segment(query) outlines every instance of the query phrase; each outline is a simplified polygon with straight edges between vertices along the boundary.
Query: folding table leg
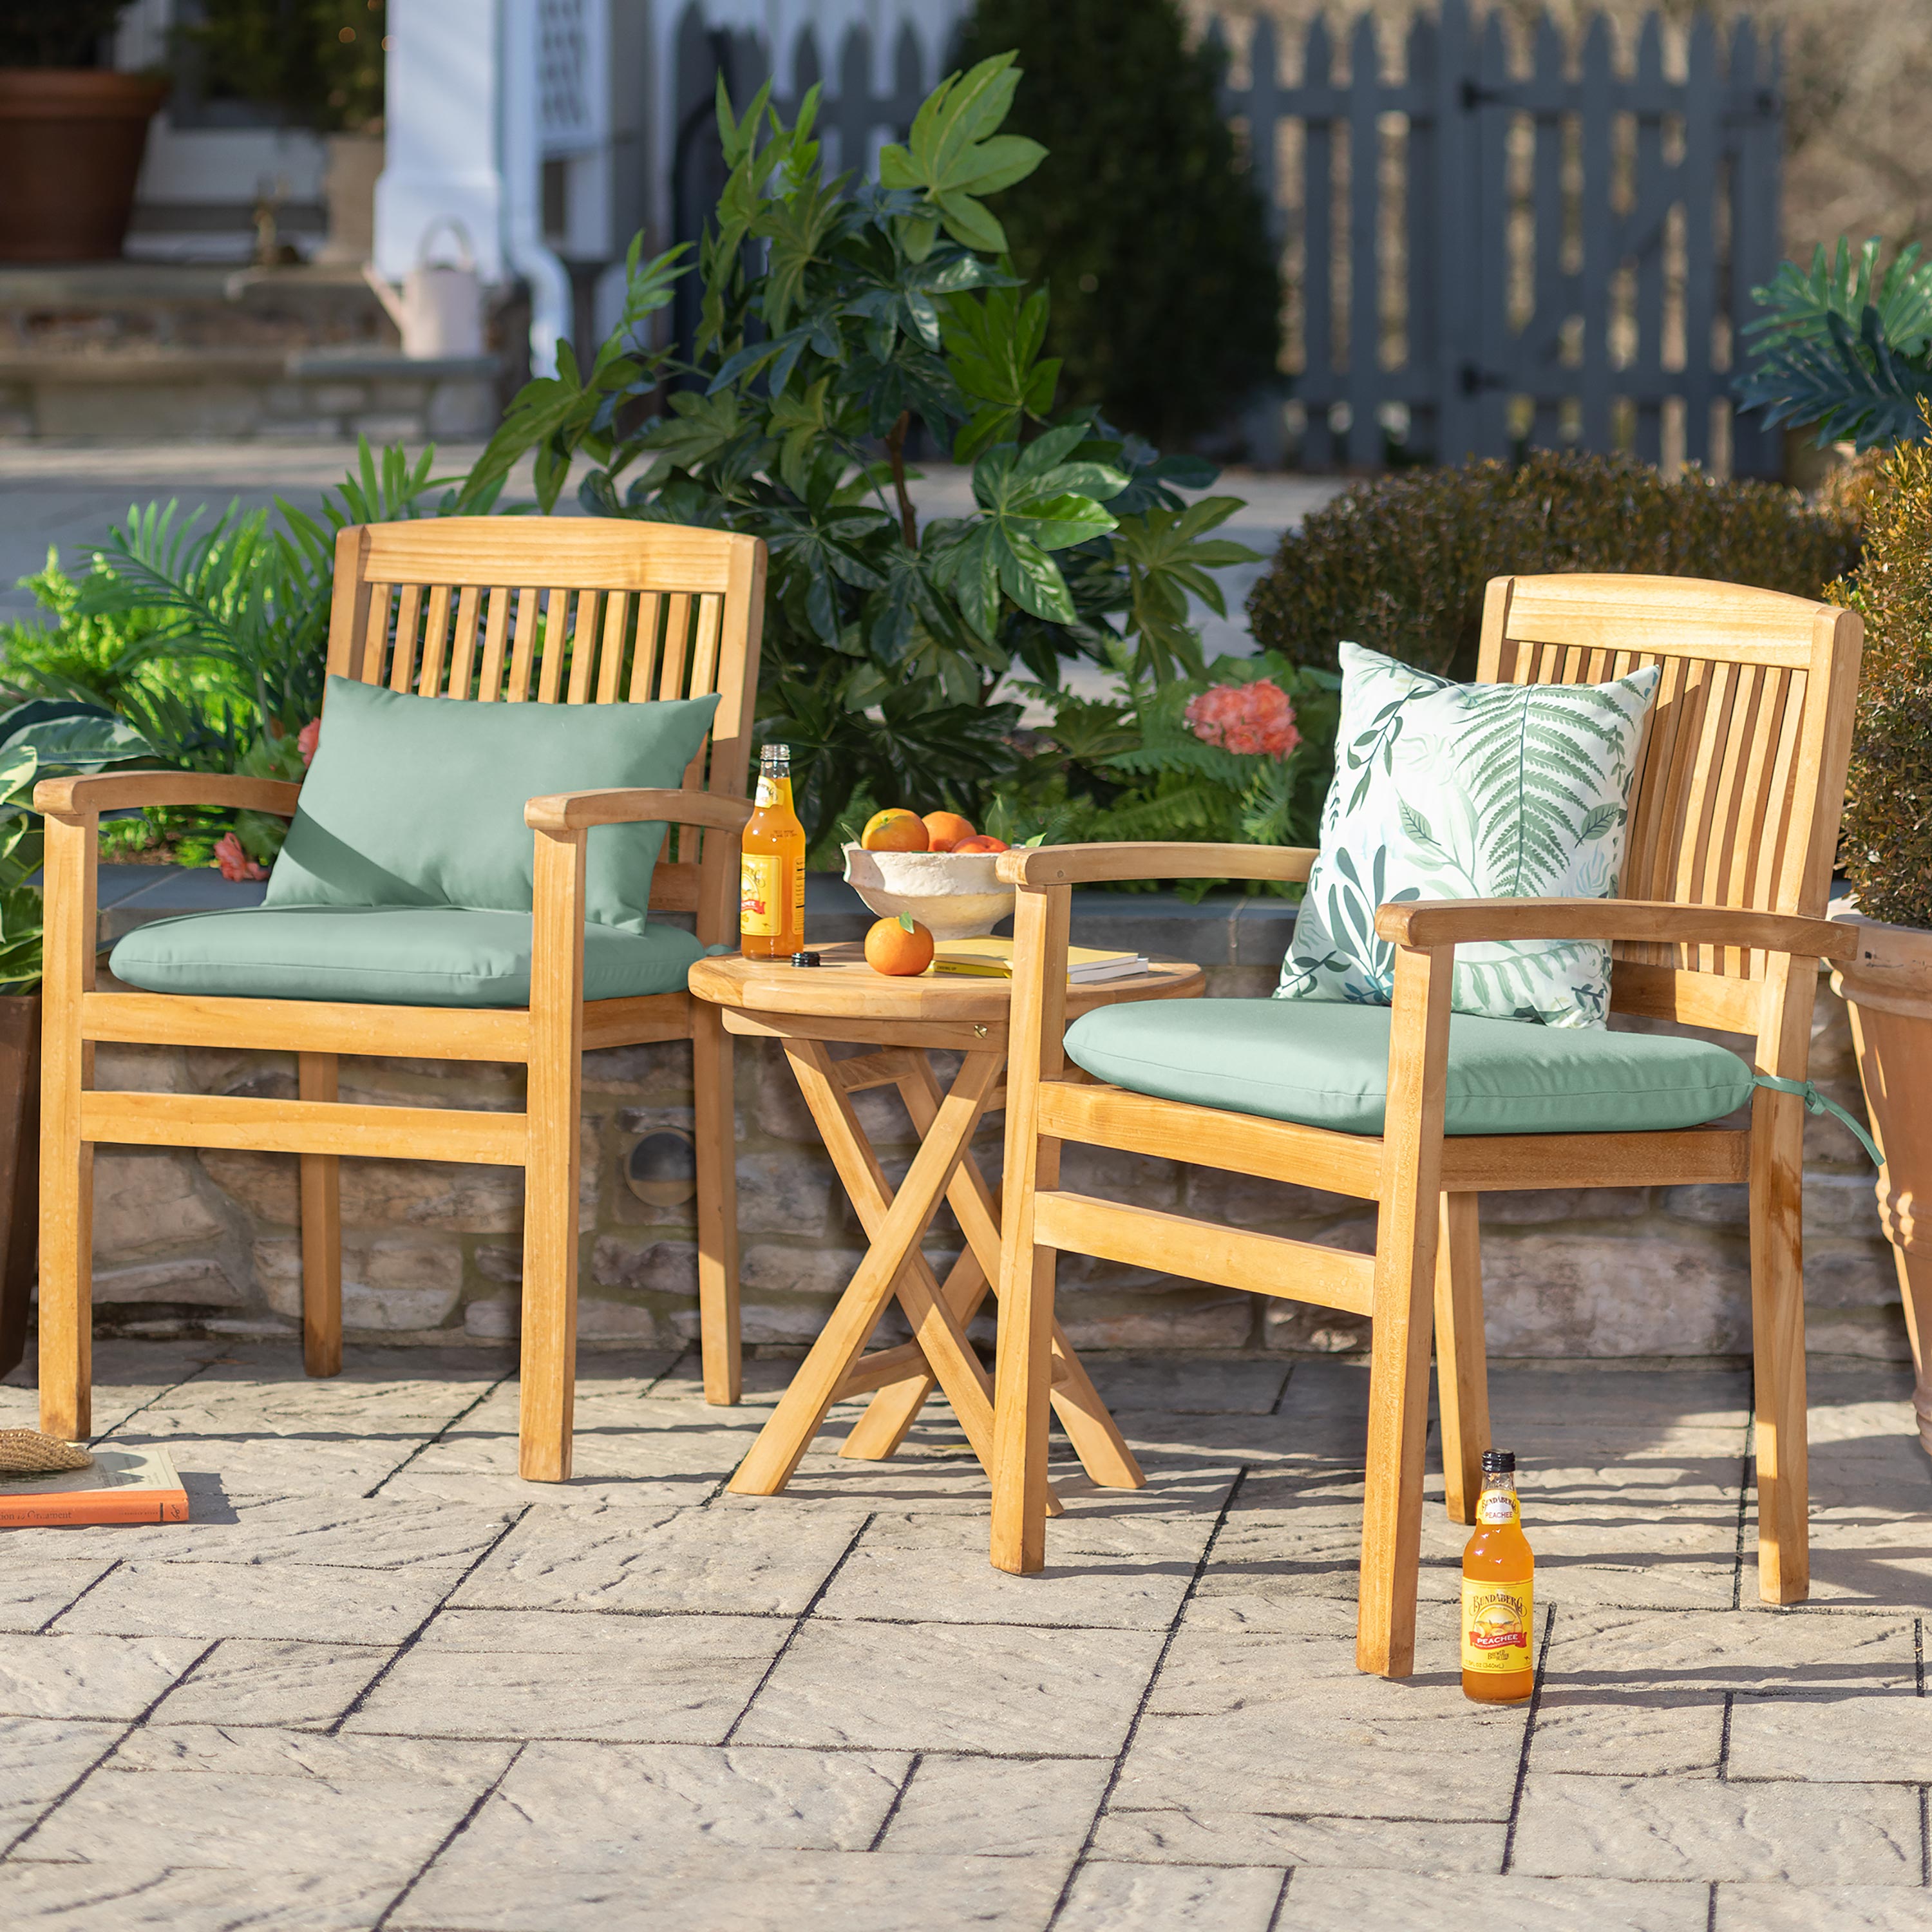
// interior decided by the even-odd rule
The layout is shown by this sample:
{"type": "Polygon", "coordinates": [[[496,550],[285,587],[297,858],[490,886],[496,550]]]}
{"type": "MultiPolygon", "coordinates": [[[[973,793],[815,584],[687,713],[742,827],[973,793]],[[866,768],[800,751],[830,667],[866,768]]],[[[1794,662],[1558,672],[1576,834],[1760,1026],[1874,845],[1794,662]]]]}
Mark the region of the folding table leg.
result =
{"type": "MultiPolygon", "coordinates": [[[[1054,1372],[1052,1406],[1088,1476],[1101,1487],[1143,1488],[1146,1478],[1056,1319],[1052,1330],[1054,1372]]],[[[969,1154],[962,1161],[948,1190],[947,1200],[986,1279],[998,1273],[1000,1235],[998,1207],[977,1163],[969,1154]]],[[[932,1390],[930,1379],[915,1376],[878,1390],[853,1437],[870,1444],[893,1430],[893,1445],[902,1438],[932,1390]]],[[[927,1132],[940,1097],[938,1081],[925,1055],[920,1054],[917,1074],[897,1084],[918,1132],[927,1132]]],[[[977,1310],[978,1294],[970,1306],[958,1309],[962,1327],[977,1310]]],[[[866,1454],[848,1444],[842,1454],[866,1454]]]]}
{"type": "MultiPolygon", "coordinates": [[[[902,1274],[924,1274],[932,1304],[908,1313],[932,1331],[944,1325],[920,1316],[944,1315],[931,1273],[917,1255],[918,1244],[998,1079],[1000,1057],[992,1054],[970,1055],[897,1192],[889,1192],[843,1092],[829,1076],[830,1060],[816,1042],[786,1043],[833,1160],[863,1218],[884,1198],[884,1212],[868,1230],[872,1244],[838,1306],[729,1486],[737,1494],[774,1494],[788,1481],[870,1336],[902,1274]]],[[[970,1394],[943,1356],[932,1365],[940,1372],[970,1438],[979,1433],[990,1453],[991,1400],[974,1384],[970,1394]],[[970,1394],[979,1394],[986,1412],[983,1429],[974,1426],[970,1394]]]]}

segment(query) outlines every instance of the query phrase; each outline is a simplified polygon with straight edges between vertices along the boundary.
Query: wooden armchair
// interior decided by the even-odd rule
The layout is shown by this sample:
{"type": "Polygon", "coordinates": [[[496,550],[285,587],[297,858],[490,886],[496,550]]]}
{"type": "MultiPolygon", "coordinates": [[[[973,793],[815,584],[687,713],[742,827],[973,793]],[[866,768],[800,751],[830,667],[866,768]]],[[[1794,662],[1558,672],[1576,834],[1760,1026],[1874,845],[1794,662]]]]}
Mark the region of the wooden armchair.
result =
{"type": "Polygon", "coordinates": [[[340,1372],[342,1313],[338,1162],[343,1155],[494,1163],[525,1168],[520,1471],[532,1480],[562,1480],[570,1474],[575,1336],[581,1052],[592,1048],[689,1039],[694,1054],[700,1304],[706,1399],[735,1402],[740,1387],[730,1041],[712,1007],[682,992],[584,1000],[586,837],[592,826],[654,820],[675,829],[651,879],[650,909],[692,912],[700,944],[732,944],[736,937],[736,836],[750,813],[745,795],[762,610],[764,546],[752,537],[656,524],[557,518],[452,518],[346,528],[338,536],[328,656],[331,673],[399,692],[472,703],[614,704],[719,694],[710,733],[676,788],[590,790],[530,800],[524,814],[535,843],[528,1008],[381,1004],[95,990],[97,824],[102,811],[142,805],[208,805],[294,815],[296,785],[241,778],[148,771],[46,782],[35,793],[46,822],[40,1337],[41,1426],[68,1439],[90,1432],[92,1148],[98,1142],[267,1150],[300,1156],[304,1366],[312,1376],[340,1372]],[[267,1048],[298,1055],[298,1099],[99,1091],[92,1086],[93,1042],[106,1041],[267,1048]],[[518,1063],[528,1068],[527,1107],[521,1114],[341,1103],[336,1096],[341,1053],[518,1063]]]}
{"type": "MultiPolygon", "coordinates": [[[[1488,1431],[1477,1205],[1484,1190],[1726,1183],[1749,1184],[1761,1596],[1772,1604],[1801,1601],[1808,1592],[1804,1334],[1800,1234],[1803,1099],[1759,1087],[1746,1128],[1711,1125],[1649,1132],[1444,1134],[1450,970],[1459,943],[1588,938],[1612,942],[1612,1009],[1749,1036],[1754,1072],[1803,1082],[1818,960],[1848,955],[1856,938],[1824,918],[1848,754],[1862,633],[1856,615],[1758,589],[1668,578],[1562,575],[1492,580],[1486,601],[1479,676],[1484,682],[1596,683],[1657,663],[1663,674],[1640,751],[1618,898],[1418,902],[1382,906],[1376,930],[1396,950],[1382,1132],[1371,1136],[1192,1105],[1092,1081],[1064,1060],[1064,963],[1071,886],[1103,880],[1197,877],[1305,880],[1316,853],[1245,847],[1113,844],[1012,852],[999,866],[1018,891],[1005,1179],[992,1552],[998,1568],[1026,1573],[1044,1562],[1046,1420],[1055,1253],[1064,1250],[1370,1316],[1373,1325],[1357,1660],[1363,1670],[1401,1676],[1412,1669],[1432,1302],[1448,1511],[1469,1522],[1488,1431]],[[1366,1256],[1082,1196],[1058,1188],[1059,1148],[1068,1140],[1312,1186],[1378,1203],[1376,1248],[1366,1256]]],[[[1534,1054],[1541,1029],[1523,1026],[1525,1052],[1534,1054]]]]}

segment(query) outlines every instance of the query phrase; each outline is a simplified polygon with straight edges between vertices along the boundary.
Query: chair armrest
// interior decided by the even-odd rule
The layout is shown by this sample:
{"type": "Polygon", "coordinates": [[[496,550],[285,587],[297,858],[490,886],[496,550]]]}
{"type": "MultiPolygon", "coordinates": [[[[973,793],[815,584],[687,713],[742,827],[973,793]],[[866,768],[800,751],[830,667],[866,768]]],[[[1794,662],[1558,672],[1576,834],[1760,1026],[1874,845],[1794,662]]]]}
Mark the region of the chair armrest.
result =
{"type": "Polygon", "coordinates": [[[45,815],[68,819],[102,811],[143,806],[207,806],[256,811],[288,818],[296,815],[301,787],[296,782],[226,775],[146,770],[46,779],[38,783],[34,791],[34,807],[45,815]]]}
{"type": "Polygon", "coordinates": [[[527,826],[550,833],[562,833],[600,825],[653,821],[673,822],[730,832],[740,832],[753,812],[752,805],[745,800],[704,792],[667,788],[607,788],[542,796],[529,800],[524,811],[527,826]]]}
{"type": "Polygon", "coordinates": [[[1418,902],[1384,904],[1376,914],[1375,928],[1383,940],[1421,950],[1469,943],[1558,940],[1628,940],[1720,946],[1832,959],[1856,957],[1858,943],[1856,928],[1824,918],[1738,908],[1614,898],[1508,898],[1418,902]]]}
{"type": "Polygon", "coordinates": [[[1229,878],[1293,882],[1306,880],[1317,854],[1314,850],[1219,844],[1124,842],[1013,850],[998,856],[997,874],[1002,883],[1034,887],[1093,882],[1174,878],[1229,878]]]}

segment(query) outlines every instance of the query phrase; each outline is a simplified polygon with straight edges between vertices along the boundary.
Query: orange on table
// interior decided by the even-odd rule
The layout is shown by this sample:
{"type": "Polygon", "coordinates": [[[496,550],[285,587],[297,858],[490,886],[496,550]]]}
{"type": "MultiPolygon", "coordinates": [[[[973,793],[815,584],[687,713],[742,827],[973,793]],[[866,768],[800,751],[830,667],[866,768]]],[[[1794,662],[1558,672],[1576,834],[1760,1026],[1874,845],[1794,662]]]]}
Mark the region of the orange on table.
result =
{"type": "Polygon", "coordinates": [[[906,915],[880,919],[868,932],[864,944],[866,961],[877,972],[892,976],[909,976],[922,974],[931,964],[934,953],[934,939],[928,928],[906,915]]]}
{"type": "Polygon", "coordinates": [[[904,808],[887,808],[876,813],[866,824],[860,842],[863,849],[875,850],[914,851],[929,849],[927,826],[918,815],[904,808]]]}
{"type": "Polygon", "coordinates": [[[988,834],[976,834],[960,840],[950,848],[956,854],[994,854],[1010,850],[1007,842],[988,834]]]}
{"type": "Polygon", "coordinates": [[[923,821],[928,836],[930,850],[942,853],[956,849],[961,842],[976,836],[976,827],[962,815],[945,811],[937,811],[924,814],[923,821]]]}

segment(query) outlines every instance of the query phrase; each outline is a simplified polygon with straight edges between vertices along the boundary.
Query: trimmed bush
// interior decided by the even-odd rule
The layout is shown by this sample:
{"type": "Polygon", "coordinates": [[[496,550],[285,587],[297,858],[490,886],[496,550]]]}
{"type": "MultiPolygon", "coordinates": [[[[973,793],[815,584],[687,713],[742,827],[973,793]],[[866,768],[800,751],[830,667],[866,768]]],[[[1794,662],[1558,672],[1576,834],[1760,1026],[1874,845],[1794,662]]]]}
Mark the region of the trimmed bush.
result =
{"type": "Polygon", "coordinates": [[[1062,359],[1061,404],[1100,406],[1111,419],[1171,449],[1217,429],[1257,388],[1276,379],[1281,286],[1264,206],[1216,104],[1219,60],[1207,46],[1190,46],[1180,8],[1169,0],[980,0],[963,30],[960,64],[1015,48],[1024,74],[1006,130],[1040,141],[1049,152],[1035,176],[1002,198],[999,208],[1018,273],[1051,289],[1048,352],[1062,359]]]}
{"type": "Polygon", "coordinates": [[[1862,912],[1880,920],[1932,928],[1932,445],[1912,442],[1888,451],[1865,500],[1865,548],[1856,578],[1833,584],[1826,594],[1861,611],[1866,626],[1857,716],[1840,842],[1840,860],[1862,912]]]}
{"type": "Polygon", "coordinates": [[[1283,539],[1272,568],[1257,584],[1246,605],[1256,643],[1300,664],[1334,669],[1337,642],[1347,639],[1430,670],[1466,679],[1474,676],[1484,585],[1497,574],[1595,571],[1684,575],[1750,584],[1815,598],[1855,566],[1859,541],[1857,511],[1849,505],[1810,505],[1796,491],[1766,482],[1715,481],[1693,472],[1667,482],[1653,468],[1627,458],[1538,452],[1515,470],[1495,460],[1382,476],[1352,486],[1283,539]]]}

